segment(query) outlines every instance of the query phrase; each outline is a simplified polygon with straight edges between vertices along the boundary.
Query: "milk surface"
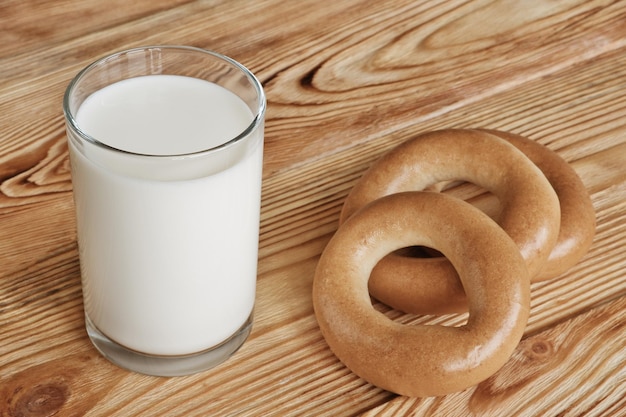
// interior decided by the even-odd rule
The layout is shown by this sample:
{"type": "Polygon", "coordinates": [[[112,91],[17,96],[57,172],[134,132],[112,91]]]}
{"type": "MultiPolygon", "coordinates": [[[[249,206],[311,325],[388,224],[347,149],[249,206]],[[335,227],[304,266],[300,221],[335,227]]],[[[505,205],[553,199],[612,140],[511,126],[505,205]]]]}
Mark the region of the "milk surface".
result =
{"type": "MultiPolygon", "coordinates": [[[[239,329],[251,314],[254,305],[257,261],[263,133],[261,128],[256,130],[251,141],[227,146],[208,158],[202,155],[152,158],[147,163],[145,158],[107,150],[89,143],[79,145],[70,139],[70,147],[85,308],[86,313],[95,326],[110,339],[132,350],[155,355],[180,355],[198,352],[219,344],[239,329]]],[[[155,155],[178,155],[201,151],[224,143],[244,131],[252,123],[253,115],[244,102],[228,90],[206,81],[180,76],[157,75],[135,78],[111,85],[87,98],[76,114],[77,125],[86,133],[109,146],[136,153],[155,155]]]]}

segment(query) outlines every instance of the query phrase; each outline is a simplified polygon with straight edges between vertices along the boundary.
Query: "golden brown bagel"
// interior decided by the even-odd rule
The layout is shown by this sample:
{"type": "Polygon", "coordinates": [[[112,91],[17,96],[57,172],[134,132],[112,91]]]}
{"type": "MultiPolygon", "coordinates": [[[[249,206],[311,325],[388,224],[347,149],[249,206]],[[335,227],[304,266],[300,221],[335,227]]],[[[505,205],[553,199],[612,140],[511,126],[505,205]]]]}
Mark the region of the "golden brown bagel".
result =
{"type": "MultiPolygon", "coordinates": [[[[383,196],[403,191],[422,190],[434,184],[452,180],[468,181],[489,190],[499,199],[502,209],[499,223],[518,246],[532,276],[536,275],[543,266],[556,242],[559,230],[560,217],[559,202],[554,190],[543,174],[522,152],[501,138],[482,131],[450,129],[425,133],[399,145],[374,163],[357,182],[345,200],[340,219],[341,224],[361,207],[383,196]]],[[[467,304],[464,292],[452,265],[443,257],[426,259],[391,254],[380,261],[373,270],[369,283],[370,293],[381,301],[402,311],[419,314],[440,314],[467,310],[467,304]]],[[[452,216],[449,221],[457,220],[452,216]]]]}
{"type": "Polygon", "coordinates": [[[424,192],[406,192],[392,195],[378,199],[357,212],[340,227],[323,252],[316,270],[313,287],[313,304],[320,328],[330,348],[343,363],[356,374],[378,387],[403,395],[417,397],[445,395],[475,385],[495,373],[508,359],[522,337],[529,313],[529,277],[527,268],[517,246],[495,222],[480,210],[461,200],[438,193],[424,192]],[[424,245],[441,251],[457,269],[469,301],[469,318],[466,326],[450,327],[436,325],[404,325],[391,320],[373,308],[368,294],[368,280],[371,270],[379,260],[392,251],[409,245],[424,245]]]}
{"type": "Polygon", "coordinates": [[[520,135],[501,131],[480,129],[482,131],[501,137],[522,151],[544,174],[554,189],[559,199],[561,215],[560,228],[558,239],[545,264],[535,276],[531,278],[531,282],[541,281],[555,277],[563,273],[576,264],[587,252],[592,243],[595,233],[596,222],[594,209],[588,193],[580,178],[570,165],[556,153],[536,142],[520,135]]]}

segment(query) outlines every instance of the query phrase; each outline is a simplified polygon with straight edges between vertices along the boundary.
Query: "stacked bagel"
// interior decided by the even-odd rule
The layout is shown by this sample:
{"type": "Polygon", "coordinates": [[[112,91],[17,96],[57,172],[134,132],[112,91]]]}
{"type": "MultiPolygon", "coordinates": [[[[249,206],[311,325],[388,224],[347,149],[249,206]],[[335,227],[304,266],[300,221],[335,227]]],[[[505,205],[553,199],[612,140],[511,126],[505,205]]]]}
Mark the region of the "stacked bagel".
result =
{"type": "Polygon", "coordinates": [[[424,133],[394,148],[371,166],[353,187],[343,205],[339,228],[323,252],[316,270],[313,287],[313,303],[320,329],[332,351],[352,371],[372,384],[401,395],[417,397],[444,395],[470,387],[493,375],[510,357],[523,335],[530,309],[530,283],[559,276],[580,260],[591,244],[595,231],[595,214],[587,191],[574,170],[553,151],[525,137],[501,131],[470,129],[449,129],[424,133]],[[468,323],[460,327],[432,325],[404,325],[394,322],[372,307],[370,295],[395,309],[416,314],[439,314],[469,311],[468,323]],[[437,191],[438,185],[453,181],[471,182],[498,197],[501,209],[497,222],[471,204],[437,191]],[[397,252],[407,247],[423,247],[435,250],[444,256],[417,257],[397,252]]]}

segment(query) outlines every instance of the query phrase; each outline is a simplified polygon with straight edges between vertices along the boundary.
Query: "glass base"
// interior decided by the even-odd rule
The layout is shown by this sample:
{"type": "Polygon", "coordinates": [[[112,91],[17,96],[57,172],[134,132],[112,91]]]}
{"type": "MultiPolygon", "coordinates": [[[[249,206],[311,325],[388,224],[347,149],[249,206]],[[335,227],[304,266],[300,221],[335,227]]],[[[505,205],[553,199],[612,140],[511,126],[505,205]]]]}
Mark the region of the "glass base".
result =
{"type": "Polygon", "coordinates": [[[189,375],[213,368],[230,358],[242,345],[246,340],[251,332],[253,319],[251,314],[246,321],[231,337],[220,344],[203,351],[183,356],[159,356],[146,354],[129,349],[116,343],[100,332],[87,316],[85,317],[87,333],[93,344],[102,355],[114,364],[131,371],[154,376],[163,376],[168,377],[189,375]]]}

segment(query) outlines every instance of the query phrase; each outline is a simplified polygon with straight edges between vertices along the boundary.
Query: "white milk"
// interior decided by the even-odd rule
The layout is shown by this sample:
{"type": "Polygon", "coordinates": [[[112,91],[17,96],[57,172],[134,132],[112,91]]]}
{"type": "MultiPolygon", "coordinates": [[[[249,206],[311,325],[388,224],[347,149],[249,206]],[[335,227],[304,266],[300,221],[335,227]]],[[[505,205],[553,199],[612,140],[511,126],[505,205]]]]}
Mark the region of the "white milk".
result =
{"type": "MultiPolygon", "coordinates": [[[[221,343],[239,329],[251,315],[254,303],[258,246],[263,127],[255,131],[253,141],[226,146],[217,156],[172,157],[151,159],[108,151],[88,143],[79,146],[71,139],[70,144],[85,310],[92,323],[110,339],[130,349],[154,355],[178,355],[199,352],[221,343]]],[[[245,103],[231,92],[212,83],[187,77],[158,75],[135,78],[111,85],[87,98],[77,113],[77,123],[85,133],[108,145],[131,152],[163,155],[196,152],[218,145],[236,136],[249,126],[253,117],[245,103]]]]}

